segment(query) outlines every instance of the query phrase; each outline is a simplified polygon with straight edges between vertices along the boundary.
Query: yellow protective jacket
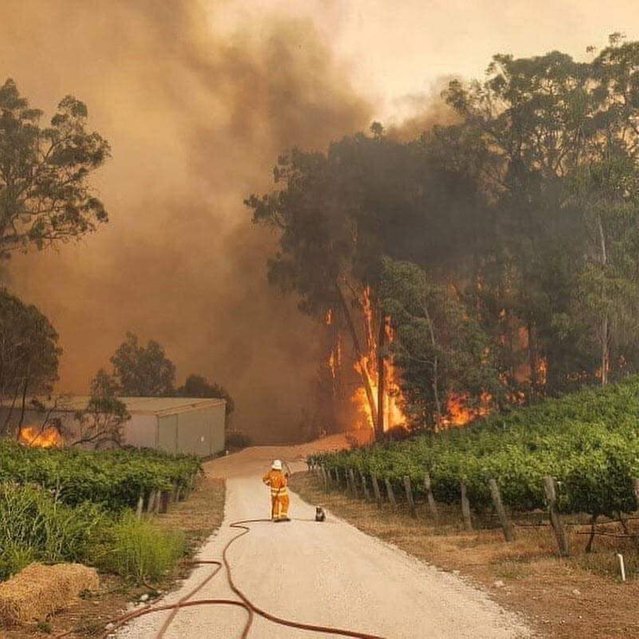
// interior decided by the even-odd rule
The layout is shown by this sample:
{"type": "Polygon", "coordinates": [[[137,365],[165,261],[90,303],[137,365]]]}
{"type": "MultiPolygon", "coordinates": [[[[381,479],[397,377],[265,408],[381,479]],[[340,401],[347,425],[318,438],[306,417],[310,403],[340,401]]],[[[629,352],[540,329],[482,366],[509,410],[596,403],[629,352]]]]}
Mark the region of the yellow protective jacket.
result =
{"type": "Polygon", "coordinates": [[[271,488],[271,495],[274,497],[281,497],[288,494],[287,487],[288,480],[282,471],[271,469],[263,478],[263,482],[271,488]]]}

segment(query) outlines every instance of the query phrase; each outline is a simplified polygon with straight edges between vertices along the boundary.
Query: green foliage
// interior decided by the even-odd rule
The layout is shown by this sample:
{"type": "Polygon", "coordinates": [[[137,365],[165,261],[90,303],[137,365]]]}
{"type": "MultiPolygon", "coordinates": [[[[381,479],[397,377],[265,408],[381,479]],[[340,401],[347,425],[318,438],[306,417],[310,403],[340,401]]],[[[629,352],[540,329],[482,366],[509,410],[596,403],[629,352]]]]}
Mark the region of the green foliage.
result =
{"type": "Polygon", "coordinates": [[[86,409],[75,414],[75,419],[78,425],[78,431],[77,438],[72,445],[92,444],[96,449],[107,444],[114,444],[121,445],[123,436],[122,425],[131,418],[124,403],[115,397],[102,394],[90,398],[86,409]]]}
{"type": "Polygon", "coordinates": [[[140,495],[147,495],[153,490],[167,490],[176,485],[186,488],[201,469],[199,459],[189,456],[174,456],[151,450],[136,450],[90,451],[74,449],[50,449],[26,448],[8,440],[0,440],[0,481],[10,481],[37,484],[47,489],[56,491],[61,502],[75,507],[87,501],[95,503],[110,511],[134,508],[140,495]]]}
{"type": "Polygon", "coordinates": [[[0,88],[0,164],[3,168],[0,174],[0,215],[2,222],[0,233],[0,257],[6,257],[14,250],[25,250],[31,246],[38,248],[80,237],[108,220],[107,214],[101,201],[91,193],[88,183],[89,175],[104,163],[110,152],[108,143],[97,133],[86,131],[87,107],[73,96],[67,96],[59,103],[57,111],[48,127],[40,127],[42,112],[29,106],[28,101],[20,95],[14,80],[8,79],[0,88]]]}
{"type": "Polygon", "coordinates": [[[102,570],[112,572],[137,583],[161,580],[185,553],[186,548],[184,535],[180,532],[169,532],[159,529],[151,520],[138,520],[131,511],[116,514],[108,513],[94,503],[86,502],[70,506],[56,500],[50,491],[34,485],[18,485],[14,483],[1,483],[0,488],[0,581],[9,577],[33,562],[53,563],[69,561],[92,565],[102,570]]]}
{"type": "Polygon", "coordinates": [[[81,504],[73,508],[55,501],[49,491],[36,486],[21,486],[11,483],[2,483],[0,487],[0,580],[8,577],[33,561],[51,562],[70,561],[86,562],[90,560],[93,538],[97,531],[104,527],[106,517],[96,505],[88,503],[81,504]]]}
{"type": "Polygon", "coordinates": [[[235,406],[234,401],[229,392],[222,386],[216,383],[209,383],[207,379],[200,375],[192,374],[187,377],[185,384],[179,387],[176,392],[176,396],[203,398],[217,398],[226,400],[226,416],[228,417],[234,410],[235,406]]]}
{"type": "Polygon", "coordinates": [[[351,468],[388,477],[399,486],[403,476],[410,475],[417,494],[422,493],[425,470],[429,472],[436,499],[448,503],[459,501],[459,480],[466,482],[473,508],[481,509],[491,506],[487,480],[494,477],[500,485],[504,502],[514,509],[523,511],[544,507],[543,476],[550,475],[558,481],[560,507],[566,512],[611,515],[636,511],[636,499],[633,492],[633,478],[639,477],[639,376],[598,390],[589,389],[555,400],[548,400],[533,407],[513,411],[510,415],[494,415],[469,428],[419,436],[411,440],[317,456],[312,458],[330,467],[351,468]]]}
{"type": "Polygon", "coordinates": [[[401,367],[403,397],[406,401],[404,408],[417,425],[439,427],[445,411],[447,399],[454,393],[465,393],[470,404],[479,402],[483,392],[490,392],[493,398],[497,398],[500,388],[497,372],[491,359],[488,337],[460,300],[430,278],[423,268],[409,262],[400,262],[385,258],[382,263],[380,294],[384,312],[389,315],[396,330],[395,339],[391,345],[395,363],[401,367]]]}
{"type": "Polygon", "coordinates": [[[137,336],[129,332],[125,340],[117,349],[111,359],[113,367],[113,383],[109,384],[103,370],[99,371],[99,377],[95,378],[93,383],[98,387],[116,389],[119,396],[142,397],[167,396],[174,396],[175,366],[165,355],[163,348],[158,342],[151,340],[144,346],[139,344],[137,336]]]}
{"type": "MultiPolygon", "coordinates": [[[[0,360],[3,364],[0,368],[0,399],[10,399],[19,406],[23,398],[30,394],[49,392],[57,377],[59,358],[61,350],[58,346],[58,335],[46,317],[34,306],[25,304],[2,288],[0,292],[0,360]]],[[[6,425],[0,424],[0,434],[6,425]]]]}
{"type": "Polygon", "coordinates": [[[106,533],[105,548],[98,560],[98,566],[102,569],[118,574],[139,584],[149,581],[158,581],[165,577],[175,566],[178,560],[184,555],[186,548],[185,536],[181,531],[169,532],[160,529],[151,521],[136,518],[132,513],[125,513],[106,533]]]}
{"type": "MultiPolygon", "coordinates": [[[[437,387],[472,397],[482,390],[490,392],[499,408],[575,391],[585,384],[606,383],[639,371],[639,129],[639,42],[626,42],[617,33],[594,59],[583,63],[560,51],[526,58],[495,54],[483,79],[467,83],[452,81],[444,97],[457,116],[454,123],[436,127],[408,142],[386,134],[380,122],[371,127],[372,135],[357,133],[332,143],[325,152],[294,150],[278,158],[273,191],[247,200],[255,222],[269,225],[279,233],[279,245],[269,260],[269,279],[283,291],[298,295],[301,310],[322,319],[332,310],[333,344],[321,354],[325,362],[350,332],[352,350],[359,350],[347,314],[362,316],[361,291],[368,287],[374,320],[379,324],[383,305],[398,325],[399,339],[394,352],[402,367],[401,387],[417,420],[431,424],[437,387]],[[384,257],[425,270],[427,281],[393,279],[392,291],[383,290],[384,257]],[[428,299],[431,321],[415,305],[419,297],[428,299]],[[444,365],[440,375],[434,373],[434,360],[444,365]],[[437,328],[434,342],[429,328],[437,328]],[[476,365],[483,356],[486,367],[476,365]]],[[[325,371],[325,388],[319,397],[337,397],[332,371],[325,371]]],[[[365,345],[378,338],[375,326],[365,345]]]]}

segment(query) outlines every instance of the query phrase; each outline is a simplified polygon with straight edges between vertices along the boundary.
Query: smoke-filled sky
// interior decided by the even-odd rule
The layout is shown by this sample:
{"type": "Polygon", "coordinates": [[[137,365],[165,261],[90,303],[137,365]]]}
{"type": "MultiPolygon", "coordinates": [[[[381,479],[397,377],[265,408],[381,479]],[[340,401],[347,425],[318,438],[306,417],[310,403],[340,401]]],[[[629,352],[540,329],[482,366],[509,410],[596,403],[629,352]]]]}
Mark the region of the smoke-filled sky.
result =
{"type": "Polygon", "coordinates": [[[9,269],[10,286],[26,300],[39,306],[59,330],[63,350],[60,390],[84,392],[93,373],[107,361],[128,330],[161,342],[177,366],[180,380],[193,371],[226,385],[237,400],[236,425],[263,440],[290,439],[306,399],[315,364],[312,325],[296,311],[294,300],[283,298],[266,286],[264,262],[275,240],[268,231],[253,227],[241,200],[251,192],[261,192],[270,187],[271,169],[279,152],[294,145],[319,149],[338,136],[367,127],[374,117],[395,124],[425,108],[442,76],[480,77],[494,52],[533,55],[557,48],[583,58],[587,45],[604,45],[608,34],[618,30],[637,38],[639,10],[634,0],[610,0],[603,11],[600,0],[401,0],[34,0],[3,0],[0,4],[0,80],[12,76],[32,104],[50,114],[62,96],[71,93],[88,104],[91,125],[112,144],[113,157],[93,181],[110,214],[110,223],[78,244],[13,259],[9,269]]]}

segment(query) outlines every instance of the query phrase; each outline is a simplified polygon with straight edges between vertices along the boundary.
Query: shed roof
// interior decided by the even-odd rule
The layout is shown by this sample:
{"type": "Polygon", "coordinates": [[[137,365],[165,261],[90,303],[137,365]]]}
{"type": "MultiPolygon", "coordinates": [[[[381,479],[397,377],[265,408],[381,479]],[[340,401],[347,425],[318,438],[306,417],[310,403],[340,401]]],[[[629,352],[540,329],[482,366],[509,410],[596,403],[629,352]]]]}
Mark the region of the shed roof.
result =
{"type": "MultiPolygon", "coordinates": [[[[167,415],[203,409],[226,404],[225,400],[216,398],[153,397],[119,397],[120,401],[124,403],[129,413],[134,414],[144,414],[167,415]]],[[[90,399],[90,396],[64,396],[58,399],[54,411],[67,412],[84,410],[87,406],[90,399]]],[[[41,403],[48,407],[52,407],[53,401],[42,398],[38,398],[41,403]]],[[[10,405],[12,402],[2,401],[3,406],[10,405]]],[[[27,410],[30,404],[27,400],[27,410]]]]}

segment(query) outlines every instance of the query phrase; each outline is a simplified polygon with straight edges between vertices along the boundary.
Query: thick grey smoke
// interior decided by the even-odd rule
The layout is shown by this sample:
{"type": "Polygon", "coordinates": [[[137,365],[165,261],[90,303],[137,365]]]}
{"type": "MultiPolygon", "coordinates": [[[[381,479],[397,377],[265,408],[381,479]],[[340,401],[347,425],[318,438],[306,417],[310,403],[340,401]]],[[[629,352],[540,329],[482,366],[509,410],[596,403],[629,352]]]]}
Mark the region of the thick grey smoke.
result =
{"type": "Polygon", "coordinates": [[[95,182],[112,218],[108,226],[76,245],[64,246],[58,251],[16,257],[9,268],[13,290],[45,311],[60,332],[63,349],[60,389],[85,392],[90,378],[107,360],[128,330],[161,341],[183,377],[197,371],[228,387],[237,402],[236,424],[260,440],[291,439],[316,365],[312,326],[295,308],[295,300],[279,297],[265,282],[265,260],[276,240],[267,230],[252,226],[242,197],[270,187],[270,169],[279,153],[293,145],[320,149],[331,139],[368,125],[369,106],[357,95],[309,22],[276,17],[221,30],[215,8],[198,3],[157,0],[5,0],[0,8],[0,80],[12,76],[33,105],[49,111],[68,92],[88,103],[91,125],[112,143],[113,157],[95,182]]]}

